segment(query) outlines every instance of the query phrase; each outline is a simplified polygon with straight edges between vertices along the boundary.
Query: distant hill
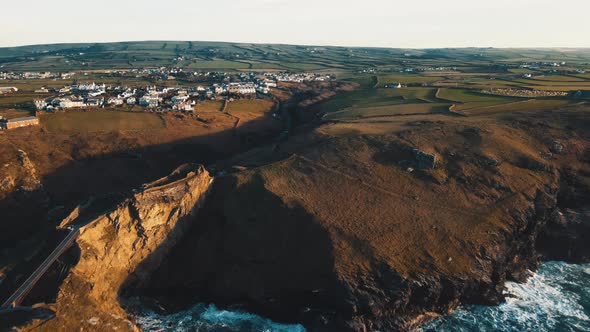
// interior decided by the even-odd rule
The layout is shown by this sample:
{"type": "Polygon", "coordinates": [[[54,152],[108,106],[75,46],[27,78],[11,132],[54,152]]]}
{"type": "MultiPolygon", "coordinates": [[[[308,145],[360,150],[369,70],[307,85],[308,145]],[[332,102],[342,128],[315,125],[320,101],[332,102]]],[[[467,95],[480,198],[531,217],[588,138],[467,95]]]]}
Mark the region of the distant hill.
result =
{"type": "Polygon", "coordinates": [[[387,70],[415,64],[424,64],[426,59],[431,66],[488,67],[494,63],[532,61],[563,61],[578,65],[590,62],[590,49],[503,49],[485,48],[409,49],[313,46],[186,41],[143,41],[133,42],[36,45],[18,47],[0,48],[0,64],[2,70],[46,70],[61,71],[87,69],[122,69],[169,66],[198,70],[266,70],[319,71],[360,70],[377,66],[387,70]]]}

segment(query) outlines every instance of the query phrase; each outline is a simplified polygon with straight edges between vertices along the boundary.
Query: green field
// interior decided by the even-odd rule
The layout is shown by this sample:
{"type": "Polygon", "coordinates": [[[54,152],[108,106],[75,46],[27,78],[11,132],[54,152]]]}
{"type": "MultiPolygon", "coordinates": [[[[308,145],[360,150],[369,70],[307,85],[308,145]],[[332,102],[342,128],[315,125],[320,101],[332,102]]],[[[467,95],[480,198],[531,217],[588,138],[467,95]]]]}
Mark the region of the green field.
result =
{"type": "Polygon", "coordinates": [[[395,74],[379,75],[379,86],[382,87],[387,84],[394,83],[410,84],[427,83],[431,83],[445,79],[443,77],[433,76],[426,76],[410,74],[403,74],[395,74]]]}
{"type": "Polygon", "coordinates": [[[27,117],[32,115],[32,113],[28,111],[9,109],[11,110],[4,110],[0,111],[0,116],[6,119],[11,119],[23,117],[27,117]]]}
{"type": "Polygon", "coordinates": [[[289,62],[280,63],[282,68],[294,71],[312,71],[324,69],[326,68],[325,66],[315,63],[299,63],[289,62]]]}
{"type": "Polygon", "coordinates": [[[464,110],[463,113],[467,115],[494,115],[500,113],[506,113],[528,111],[535,111],[560,107],[568,105],[570,102],[566,100],[524,100],[524,101],[508,103],[497,105],[475,108],[464,110]]]}
{"type": "Polygon", "coordinates": [[[250,65],[246,63],[234,61],[217,60],[209,61],[200,61],[198,60],[188,65],[188,68],[193,69],[246,69],[250,68],[250,65]]]}
{"type": "Polygon", "coordinates": [[[43,87],[50,88],[61,88],[67,85],[72,84],[72,80],[61,80],[39,79],[33,79],[29,80],[10,80],[2,82],[2,86],[13,86],[18,88],[19,90],[17,94],[26,93],[31,93],[43,87]]]}
{"type": "Polygon", "coordinates": [[[387,93],[391,90],[385,89],[360,89],[352,92],[342,93],[317,106],[322,112],[329,113],[342,110],[351,107],[357,107],[380,106],[398,104],[404,103],[404,100],[398,95],[387,93]]]}
{"type": "Polygon", "coordinates": [[[524,68],[512,68],[514,69],[509,69],[509,72],[517,74],[534,74],[535,72],[536,71],[524,68]]]}
{"type": "Polygon", "coordinates": [[[223,101],[215,101],[208,100],[201,102],[195,107],[195,111],[199,112],[218,112],[222,110],[223,106],[223,101]]]}
{"type": "Polygon", "coordinates": [[[546,81],[567,82],[582,82],[587,81],[585,82],[590,82],[590,81],[580,78],[572,76],[558,75],[549,75],[545,76],[535,76],[531,79],[541,81],[546,81]]]}
{"type": "Polygon", "coordinates": [[[33,106],[33,102],[35,98],[39,98],[39,96],[48,96],[43,94],[23,93],[17,93],[0,95],[0,109],[5,108],[9,108],[16,107],[20,108],[24,104],[29,104],[33,106]]]}
{"type": "Polygon", "coordinates": [[[586,80],[574,81],[552,81],[548,80],[528,79],[520,79],[512,81],[514,82],[521,83],[528,86],[556,86],[561,87],[576,86],[580,86],[584,87],[585,86],[590,88],[590,81],[586,80]]]}
{"type": "Polygon", "coordinates": [[[482,102],[471,102],[458,104],[454,104],[453,110],[456,111],[463,111],[487,107],[512,103],[514,103],[514,101],[506,101],[502,102],[492,101],[487,101],[482,102]]]}
{"type": "Polygon", "coordinates": [[[359,108],[355,107],[337,112],[327,114],[323,119],[330,120],[353,119],[373,118],[378,117],[400,116],[415,115],[435,113],[442,113],[447,111],[450,105],[449,104],[431,103],[425,103],[423,104],[407,104],[383,106],[363,107],[359,108]]]}
{"type": "MultiPolygon", "coordinates": [[[[455,111],[473,114],[518,110],[562,104],[565,99],[537,100],[525,103],[522,98],[489,95],[480,93],[481,89],[504,88],[570,91],[590,89],[590,74],[574,74],[576,69],[585,70],[590,62],[590,53],[585,50],[562,52],[558,50],[467,48],[414,50],[386,48],[322,47],[288,45],[176,41],[152,41],[92,44],[41,45],[0,49],[0,63],[4,70],[79,71],[74,78],[79,82],[93,82],[136,87],[149,85],[189,87],[212,83],[204,79],[183,75],[170,79],[132,72],[110,73],[111,69],[132,69],[162,67],[184,68],[188,71],[224,71],[233,76],[236,72],[274,70],[298,72],[309,71],[335,75],[337,80],[353,82],[359,85],[352,91],[342,92],[312,107],[323,113],[335,113],[333,117],[371,117],[434,113],[438,116],[450,115],[444,108],[453,104],[455,111]],[[534,70],[518,68],[524,63],[544,63],[534,70]],[[411,86],[398,89],[384,88],[389,83],[399,83],[411,86]],[[566,61],[567,67],[554,68],[548,63],[566,61]],[[524,72],[536,75],[529,79],[523,78],[524,72]]],[[[40,87],[60,87],[74,83],[73,80],[23,80],[2,82],[2,86],[17,86],[20,90],[17,94],[0,97],[0,110],[16,109],[30,110],[34,99],[47,96],[32,93],[40,87]]],[[[81,117],[79,129],[65,120],[48,123],[48,128],[61,131],[133,130],[156,125],[148,121],[117,119],[89,121],[81,117]]],[[[260,101],[236,101],[229,104],[227,111],[231,113],[247,112],[254,113],[267,111],[273,107],[260,101]]],[[[223,109],[223,101],[203,101],[196,106],[196,112],[217,112],[223,109]]]]}
{"type": "Polygon", "coordinates": [[[477,102],[498,103],[504,103],[517,100],[519,99],[508,97],[494,96],[478,93],[479,92],[463,89],[445,88],[441,88],[436,96],[441,99],[446,100],[453,102],[464,103],[477,102]]]}
{"type": "MultiPolygon", "coordinates": [[[[513,65],[509,72],[513,74],[531,72],[514,68],[523,62],[546,61],[566,61],[571,68],[585,68],[590,61],[590,54],[584,50],[574,50],[564,53],[559,50],[509,49],[487,49],[481,48],[459,49],[428,49],[414,50],[389,48],[315,47],[292,45],[234,43],[188,41],[145,41],[134,42],[37,45],[20,47],[0,48],[0,62],[4,70],[37,71],[58,71],[112,69],[128,69],[150,67],[172,66],[196,69],[224,69],[229,70],[255,68],[291,70],[295,71],[316,70],[347,70],[353,72],[360,69],[377,66],[382,70],[388,72],[428,66],[450,66],[457,67],[457,72],[468,73],[476,72],[489,73],[489,61],[513,65]],[[480,58],[480,53],[485,53],[484,59],[480,58]]],[[[382,75],[384,81],[390,80],[394,82],[408,83],[434,82],[442,77],[422,76],[416,74],[392,73],[382,75]]]]}
{"type": "Polygon", "coordinates": [[[419,103],[440,102],[442,101],[435,97],[436,92],[435,88],[412,87],[404,88],[373,88],[377,83],[375,77],[364,75],[356,77],[352,80],[360,85],[360,88],[351,92],[340,93],[334,97],[323,103],[318,106],[321,111],[328,113],[337,111],[352,107],[362,107],[383,106],[410,103],[419,103]]]}
{"type": "Polygon", "coordinates": [[[379,91],[383,94],[391,96],[398,96],[403,99],[407,101],[414,102],[422,101],[427,102],[436,102],[440,101],[435,97],[437,89],[433,88],[411,87],[394,89],[389,89],[386,91],[379,91]]]}
{"type": "Polygon", "coordinates": [[[73,111],[63,113],[47,114],[41,115],[41,123],[48,131],[58,133],[84,133],[99,132],[122,131],[134,131],[160,129],[165,127],[165,122],[159,115],[151,113],[108,111],[92,111],[88,112],[80,111],[73,111]]]}

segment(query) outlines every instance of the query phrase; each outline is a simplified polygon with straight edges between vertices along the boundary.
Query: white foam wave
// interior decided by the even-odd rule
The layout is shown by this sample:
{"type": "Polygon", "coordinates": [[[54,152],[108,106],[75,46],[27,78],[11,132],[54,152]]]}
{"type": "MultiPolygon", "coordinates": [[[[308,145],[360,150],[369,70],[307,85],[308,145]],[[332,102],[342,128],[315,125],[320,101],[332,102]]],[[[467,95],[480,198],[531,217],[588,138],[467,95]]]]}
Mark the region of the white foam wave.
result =
{"type": "Polygon", "coordinates": [[[533,275],[527,283],[521,284],[511,282],[507,283],[506,295],[508,296],[506,303],[496,307],[473,306],[461,308],[451,315],[437,320],[423,329],[425,331],[571,331],[590,331],[590,265],[574,265],[556,262],[551,262],[543,265],[537,274],[533,275]]]}
{"type": "Polygon", "coordinates": [[[158,314],[152,311],[146,311],[137,315],[136,317],[138,325],[145,331],[154,332],[173,331],[177,332],[194,331],[218,331],[263,332],[306,332],[305,328],[301,325],[280,324],[253,314],[238,311],[220,310],[216,306],[199,304],[187,310],[169,315],[164,315],[158,314]]]}

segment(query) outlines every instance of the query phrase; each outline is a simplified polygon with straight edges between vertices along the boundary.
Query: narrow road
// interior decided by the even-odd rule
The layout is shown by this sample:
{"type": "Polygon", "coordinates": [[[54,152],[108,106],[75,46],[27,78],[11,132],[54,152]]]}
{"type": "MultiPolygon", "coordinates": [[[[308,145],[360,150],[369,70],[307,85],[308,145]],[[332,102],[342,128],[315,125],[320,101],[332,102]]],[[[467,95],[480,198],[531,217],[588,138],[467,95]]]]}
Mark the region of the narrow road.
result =
{"type": "Polygon", "coordinates": [[[19,305],[55,261],[67,250],[68,250],[77,238],[79,234],[79,229],[74,227],[56,248],[30,276],[0,307],[0,310],[13,308],[19,305]]]}

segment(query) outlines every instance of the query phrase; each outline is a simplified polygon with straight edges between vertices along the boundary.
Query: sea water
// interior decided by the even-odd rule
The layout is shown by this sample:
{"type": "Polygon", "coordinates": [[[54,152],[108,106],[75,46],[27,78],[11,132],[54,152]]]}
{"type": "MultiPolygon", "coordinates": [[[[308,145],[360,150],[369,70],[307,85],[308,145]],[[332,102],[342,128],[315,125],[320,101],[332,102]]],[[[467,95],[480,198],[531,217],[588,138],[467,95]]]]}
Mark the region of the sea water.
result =
{"type": "Polygon", "coordinates": [[[507,301],[499,306],[488,307],[484,306],[469,306],[460,308],[450,315],[439,318],[422,329],[426,332],[499,331],[543,331],[590,331],[590,265],[576,265],[559,262],[549,262],[542,265],[539,270],[524,284],[509,282],[506,286],[507,301]]]}
{"type": "MultiPolygon", "coordinates": [[[[450,315],[439,318],[422,328],[424,332],[519,331],[517,332],[534,331],[544,332],[553,331],[590,331],[590,265],[576,265],[559,262],[547,262],[524,284],[509,282],[506,286],[507,301],[499,306],[468,306],[460,308],[450,315]]],[[[242,332],[302,332],[306,329],[301,325],[280,324],[253,314],[236,311],[222,310],[212,305],[199,304],[188,310],[168,315],[163,315],[147,311],[137,317],[139,325],[146,331],[191,331],[214,332],[237,331],[242,332]]]]}
{"type": "Polygon", "coordinates": [[[147,310],[140,314],[136,318],[139,326],[145,331],[171,331],[182,332],[186,331],[213,332],[306,332],[305,328],[301,325],[297,324],[290,325],[277,323],[254,314],[236,311],[218,309],[215,305],[198,304],[187,310],[168,315],[163,315],[147,310]]]}

